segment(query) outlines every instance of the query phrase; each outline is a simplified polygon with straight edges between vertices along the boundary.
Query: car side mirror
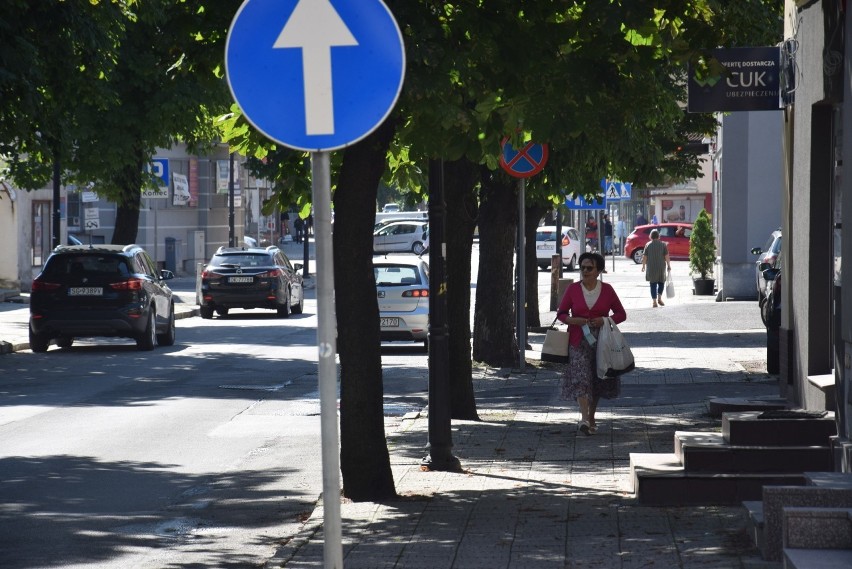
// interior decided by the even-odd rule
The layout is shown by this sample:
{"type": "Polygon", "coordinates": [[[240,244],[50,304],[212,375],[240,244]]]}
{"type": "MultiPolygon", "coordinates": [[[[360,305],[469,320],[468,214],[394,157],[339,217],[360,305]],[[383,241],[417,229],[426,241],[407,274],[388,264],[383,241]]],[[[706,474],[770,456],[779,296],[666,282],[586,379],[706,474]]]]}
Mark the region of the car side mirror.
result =
{"type": "Polygon", "coordinates": [[[751,253],[754,255],[758,255],[762,254],[762,250],[760,247],[756,247],[751,249],[751,253]]]}
{"type": "Polygon", "coordinates": [[[303,264],[299,263],[294,263],[294,265],[293,266],[296,271],[300,271],[303,267],[303,264]]]}
{"type": "Polygon", "coordinates": [[[175,276],[173,272],[169,270],[161,270],[160,273],[160,278],[163,280],[170,280],[175,278],[175,276]]]}
{"type": "Polygon", "coordinates": [[[768,269],[769,269],[773,268],[772,264],[765,262],[761,262],[758,266],[758,270],[762,273],[768,269]]]}

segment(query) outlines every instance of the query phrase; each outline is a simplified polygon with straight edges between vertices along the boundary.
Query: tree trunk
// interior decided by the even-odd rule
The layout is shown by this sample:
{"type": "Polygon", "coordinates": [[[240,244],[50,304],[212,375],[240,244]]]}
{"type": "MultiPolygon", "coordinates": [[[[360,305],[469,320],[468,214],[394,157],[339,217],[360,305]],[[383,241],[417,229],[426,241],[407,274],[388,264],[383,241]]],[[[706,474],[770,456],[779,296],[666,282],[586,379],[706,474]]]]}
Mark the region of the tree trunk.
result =
{"type": "Polygon", "coordinates": [[[478,166],[465,159],[444,163],[445,181],[447,259],[446,265],[448,326],[449,334],[449,368],[451,392],[451,419],[479,420],[472,381],[470,309],[471,258],[473,237],[478,211],[475,188],[478,177],[478,166]]]}
{"type": "Polygon", "coordinates": [[[139,158],[134,166],[123,168],[117,172],[114,181],[120,192],[117,203],[115,226],[112,239],[112,244],[120,244],[124,245],[135,243],[137,238],[141,200],[144,160],[139,158]]]}
{"type": "Polygon", "coordinates": [[[382,501],[396,496],[384,429],[383,394],[379,316],[372,257],[373,249],[372,229],[374,224],[377,189],[386,166],[386,154],[395,128],[392,120],[388,120],[366,139],[346,149],[333,201],[336,214],[333,235],[336,310],[340,367],[340,407],[341,467],[344,495],[355,501],[382,501]]]}
{"type": "Polygon", "coordinates": [[[517,341],[514,332],[514,315],[513,256],[517,226],[517,193],[515,181],[502,174],[485,170],[482,174],[479,223],[480,247],[479,271],[477,281],[473,343],[473,359],[491,366],[500,367],[516,365],[518,361],[517,341]]]}
{"type": "Polygon", "coordinates": [[[538,288],[538,266],[536,252],[536,231],[542,218],[547,212],[548,208],[544,206],[530,206],[525,208],[525,276],[526,280],[525,301],[526,312],[525,316],[527,327],[541,327],[538,288]]]}

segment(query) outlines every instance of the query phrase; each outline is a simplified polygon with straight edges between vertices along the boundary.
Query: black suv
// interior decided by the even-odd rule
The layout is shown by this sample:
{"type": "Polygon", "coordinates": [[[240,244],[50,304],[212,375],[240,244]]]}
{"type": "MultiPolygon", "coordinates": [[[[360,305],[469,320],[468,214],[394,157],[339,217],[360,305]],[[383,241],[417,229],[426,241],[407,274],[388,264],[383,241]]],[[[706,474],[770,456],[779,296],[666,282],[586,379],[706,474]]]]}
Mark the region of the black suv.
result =
{"type": "Polygon", "coordinates": [[[283,252],[275,246],[264,247],[219,248],[201,274],[201,295],[200,316],[206,319],[212,318],[214,311],[221,316],[227,315],[230,308],[262,308],[275,309],[281,317],[302,313],[304,303],[303,280],[298,271],[303,266],[299,264],[293,265],[283,252]]]}
{"type": "Polygon", "coordinates": [[[134,338],[139,350],[151,350],[156,345],[169,346],[175,343],[175,323],[173,294],[165,281],[175,277],[171,271],[157,270],[154,263],[144,249],[136,245],[75,245],[56,247],[46,262],[42,272],[33,280],[30,301],[29,341],[32,352],[46,352],[52,339],[61,348],[71,347],[74,337],[108,336],[134,338]]]}

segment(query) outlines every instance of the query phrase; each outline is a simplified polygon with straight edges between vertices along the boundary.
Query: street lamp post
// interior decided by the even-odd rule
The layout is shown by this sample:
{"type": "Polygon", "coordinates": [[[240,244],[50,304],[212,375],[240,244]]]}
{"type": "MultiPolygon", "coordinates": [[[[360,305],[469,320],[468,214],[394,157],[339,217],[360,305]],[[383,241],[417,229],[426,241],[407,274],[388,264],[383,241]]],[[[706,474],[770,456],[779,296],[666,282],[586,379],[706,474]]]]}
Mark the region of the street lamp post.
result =
{"type": "Polygon", "coordinates": [[[429,304],[430,310],[428,344],[429,353],[428,432],[429,455],[420,462],[423,470],[448,471],[461,471],[460,462],[452,453],[451,415],[449,373],[447,310],[445,217],[443,178],[443,160],[438,159],[429,161],[429,267],[429,304]]]}

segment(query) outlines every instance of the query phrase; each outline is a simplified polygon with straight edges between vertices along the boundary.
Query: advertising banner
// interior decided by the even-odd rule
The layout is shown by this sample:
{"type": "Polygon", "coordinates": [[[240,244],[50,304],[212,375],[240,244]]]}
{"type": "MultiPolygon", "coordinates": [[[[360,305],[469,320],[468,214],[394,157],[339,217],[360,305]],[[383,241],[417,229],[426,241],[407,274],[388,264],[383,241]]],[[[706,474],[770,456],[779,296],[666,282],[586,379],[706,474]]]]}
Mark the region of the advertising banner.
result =
{"type": "Polygon", "coordinates": [[[188,204],[191,198],[189,187],[188,179],[186,175],[175,173],[173,173],[173,182],[174,186],[173,197],[173,205],[184,206],[188,204]]]}
{"type": "Polygon", "coordinates": [[[781,106],[779,81],[780,77],[780,49],[776,47],[750,47],[748,48],[722,48],[713,50],[713,56],[720,65],[702,77],[691,64],[688,71],[688,112],[715,112],[780,110],[781,106]]]}

